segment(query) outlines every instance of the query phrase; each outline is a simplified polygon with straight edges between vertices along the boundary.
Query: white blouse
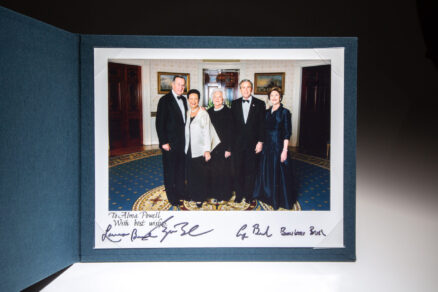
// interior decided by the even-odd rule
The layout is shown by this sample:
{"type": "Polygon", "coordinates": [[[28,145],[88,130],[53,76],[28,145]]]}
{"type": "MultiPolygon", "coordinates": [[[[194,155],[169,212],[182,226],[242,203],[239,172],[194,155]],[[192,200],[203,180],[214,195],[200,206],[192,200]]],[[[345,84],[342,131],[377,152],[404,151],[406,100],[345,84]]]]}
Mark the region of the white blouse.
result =
{"type": "Polygon", "coordinates": [[[185,131],[185,153],[187,154],[188,149],[189,145],[189,140],[191,147],[191,154],[192,158],[203,156],[206,151],[210,152],[221,142],[217,134],[215,129],[211,123],[208,112],[205,110],[200,109],[198,113],[190,124],[190,116],[191,112],[190,108],[187,112],[185,131]]]}

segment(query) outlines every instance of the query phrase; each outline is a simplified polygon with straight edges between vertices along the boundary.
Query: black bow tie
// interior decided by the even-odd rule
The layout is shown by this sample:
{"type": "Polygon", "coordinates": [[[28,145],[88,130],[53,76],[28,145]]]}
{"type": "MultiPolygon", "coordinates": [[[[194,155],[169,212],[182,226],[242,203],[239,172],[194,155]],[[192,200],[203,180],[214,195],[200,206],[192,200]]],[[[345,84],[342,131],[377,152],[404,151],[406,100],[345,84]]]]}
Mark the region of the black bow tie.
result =
{"type": "Polygon", "coordinates": [[[185,97],[181,95],[176,97],[178,98],[176,99],[180,99],[179,100],[185,97]]]}
{"type": "Polygon", "coordinates": [[[247,100],[243,99],[243,103],[248,102],[249,104],[249,99],[247,100]]]}

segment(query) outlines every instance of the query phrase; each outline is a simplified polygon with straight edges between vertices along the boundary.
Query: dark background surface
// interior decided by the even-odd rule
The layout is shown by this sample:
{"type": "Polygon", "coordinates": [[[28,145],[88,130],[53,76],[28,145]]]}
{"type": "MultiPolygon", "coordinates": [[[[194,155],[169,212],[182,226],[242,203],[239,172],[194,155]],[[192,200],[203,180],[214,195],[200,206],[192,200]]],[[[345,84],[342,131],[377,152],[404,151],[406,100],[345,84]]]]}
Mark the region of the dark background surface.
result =
{"type": "MultiPolygon", "coordinates": [[[[435,36],[432,26],[438,22],[431,17],[438,12],[431,1],[407,1],[392,3],[381,1],[289,1],[285,4],[271,1],[243,1],[185,2],[173,3],[166,1],[135,1],[114,3],[107,1],[48,2],[6,1],[1,0],[0,5],[71,32],[85,34],[173,35],[260,36],[357,36],[359,40],[358,61],[358,126],[357,169],[358,180],[362,180],[365,185],[386,188],[385,196],[394,201],[419,202],[434,209],[438,206],[436,173],[438,141],[435,125],[437,121],[438,74],[436,65],[437,53],[433,43],[435,36]]],[[[365,193],[367,197],[374,193],[365,193]]]]}

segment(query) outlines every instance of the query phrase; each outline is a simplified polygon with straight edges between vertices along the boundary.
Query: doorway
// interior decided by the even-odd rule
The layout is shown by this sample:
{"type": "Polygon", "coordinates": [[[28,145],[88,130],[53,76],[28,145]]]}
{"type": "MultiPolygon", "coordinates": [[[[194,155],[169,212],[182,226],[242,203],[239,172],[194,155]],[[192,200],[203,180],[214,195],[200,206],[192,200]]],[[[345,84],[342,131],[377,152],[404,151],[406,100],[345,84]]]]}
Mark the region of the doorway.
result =
{"type": "Polygon", "coordinates": [[[141,68],[140,66],[112,63],[108,63],[108,99],[109,137],[110,153],[117,152],[124,148],[129,148],[142,147],[143,134],[142,123],[142,101],[141,68]]]}
{"type": "Polygon", "coordinates": [[[321,65],[323,66],[303,67],[302,72],[301,105],[300,115],[299,148],[300,152],[328,159],[330,155],[330,105],[331,98],[330,94],[331,82],[331,65],[321,65]]]}
{"type": "Polygon", "coordinates": [[[221,89],[225,92],[224,100],[225,104],[229,107],[231,107],[231,103],[234,99],[238,98],[239,90],[238,92],[239,69],[203,69],[204,91],[202,103],[202,106],[209,108],[213,106],[211,95],[214,89],[221,89]]]}

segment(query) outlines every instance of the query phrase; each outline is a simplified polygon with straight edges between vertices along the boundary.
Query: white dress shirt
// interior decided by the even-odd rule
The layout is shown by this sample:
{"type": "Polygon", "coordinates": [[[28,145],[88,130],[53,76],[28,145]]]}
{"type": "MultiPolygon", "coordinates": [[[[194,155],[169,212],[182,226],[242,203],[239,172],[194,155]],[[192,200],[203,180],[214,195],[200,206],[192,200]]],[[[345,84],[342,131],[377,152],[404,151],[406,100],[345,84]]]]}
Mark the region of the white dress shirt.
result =
{"type": "Polygon", "coordinates": [[[178,99],[177,96],[178,96],[172,89],[172,93],[181,111],[181,113],[183,117],[184,122],[184,124],[186,120],[186,116],[184,104],[182,100],[183,99],[178,99]]]}
{"type": "Polygon", "coordinates": [[[245,124],[246,124],[249,112],[250,107],[252,100],[253,97],[251,95],[247,100],[250,102],[243,102],[245,99],[242,97],[242,107],[244,119],[245,124]]]}

